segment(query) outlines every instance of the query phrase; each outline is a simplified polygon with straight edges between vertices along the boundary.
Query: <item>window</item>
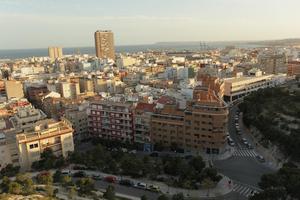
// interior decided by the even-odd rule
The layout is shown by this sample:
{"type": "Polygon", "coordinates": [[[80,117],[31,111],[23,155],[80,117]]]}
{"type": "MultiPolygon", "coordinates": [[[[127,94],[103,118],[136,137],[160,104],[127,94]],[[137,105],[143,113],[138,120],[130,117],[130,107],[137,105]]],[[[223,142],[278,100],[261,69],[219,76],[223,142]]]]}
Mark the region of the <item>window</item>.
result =
{"type": "Polygon", "coordinates": [[[38,147],[38,143],[34,144],[30,144],[29,147],[30,149],[37,148],[38,147]]]}

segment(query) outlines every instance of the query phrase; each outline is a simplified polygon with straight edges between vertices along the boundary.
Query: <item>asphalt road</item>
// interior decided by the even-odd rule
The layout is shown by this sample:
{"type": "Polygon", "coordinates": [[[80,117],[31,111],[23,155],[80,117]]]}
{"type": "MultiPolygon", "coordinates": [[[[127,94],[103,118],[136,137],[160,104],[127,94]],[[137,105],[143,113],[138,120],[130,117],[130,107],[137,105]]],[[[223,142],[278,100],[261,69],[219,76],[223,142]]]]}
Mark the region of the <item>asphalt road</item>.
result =
{"type": "Polygon", "coordinates": [[[96,181],[95,183],[95,187],[98,189],[106,189],[109,185],[113,185],[115,189],[116,192],[119,193],[131,196],[138,197],[138,198],[144,195],[146,195],[149,200],[155,200],[158,198],[159,194],[159,193],[152,192],[144,190],[131,187],[124,186],[117,184],[113,184],[103,181],[96,181]]]}
{"type": "MultiPolygon", "coordinates": [[[[228,159],[215,161],[213,163],[218,170],[220,172],[232,179],[234,181],[242,183],[251,187],[258,187],[258,183],[260,179],[263,174],[275,172],[269,167],[268,167],[266,163],[262,163],[258,161],[255,157],[247,156],[241,157],[243,156],[233,156],[228,159]]],[[[233,106],[230,111],[229,120],[229,124],[228,128],[230,136],[234,141],[236,145],[236,150],[244,149],[247,147],[241,142],[241,138],[246,138],[251,145],[255,147],[254,142],[249,139],[243,132],[243,127],[241,126],[242,135],[237,135],[235,125],[235,120],[234,118],[237,110],[237,106],[233,106]]],[[[236,199],[241,200],[248,199],[244,196],[243,196],[236,192],[232,192],[227,195],[220,198],[221,199],[236,199]]]]}

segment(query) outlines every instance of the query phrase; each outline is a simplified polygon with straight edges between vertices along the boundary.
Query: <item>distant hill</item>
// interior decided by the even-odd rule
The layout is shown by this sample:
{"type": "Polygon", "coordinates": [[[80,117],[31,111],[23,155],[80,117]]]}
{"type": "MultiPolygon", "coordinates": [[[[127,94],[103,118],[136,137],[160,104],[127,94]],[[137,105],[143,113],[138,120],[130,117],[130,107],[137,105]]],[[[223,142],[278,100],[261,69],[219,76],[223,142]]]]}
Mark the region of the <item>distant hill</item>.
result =
{"type": "Polygon", "coordinates": [[[158,42],[153,45],[160,46],[199,46],[200,43],[207,43],[205,44],[216,46],[214,45],[220,46],[218,45],[225,46],[237,45],[238,46],[243,45],[247,45],[270,46],[300,46],[300,38],[290,38],[286,39],[270,40],[250,41],[186,41],[182,42],[178,41],[172,42],[158,42]]]}
{"type": "Polygon", "coordinates": [[[250,42],[249,43],[249,44],[253,44],[265,46],[299,46],[300,44],[300,38],[290,38],[288,39],[271,40],[258,41],[250,42]]]}

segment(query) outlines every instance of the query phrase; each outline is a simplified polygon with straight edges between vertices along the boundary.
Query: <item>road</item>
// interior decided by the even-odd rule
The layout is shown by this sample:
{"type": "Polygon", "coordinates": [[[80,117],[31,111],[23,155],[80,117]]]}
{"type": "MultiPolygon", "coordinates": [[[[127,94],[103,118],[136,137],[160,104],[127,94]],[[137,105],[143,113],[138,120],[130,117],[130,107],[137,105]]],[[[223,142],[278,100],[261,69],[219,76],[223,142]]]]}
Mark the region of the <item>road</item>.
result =
{"type": "Polygon", "coordinates": [[[259,191],[258,184],[262,175],[268,173],[275,172],[265,163],[260,162],[256,158],[257,152],[253,149],[249,149],[241,142],[241,138],[246,138],[251,145],[255,148],[255,143],[248,138],[243,132],[243,127],[240,119],[240,125],[242,134],[241,136],[236,133],[235,122],[234,118],[237,110],[237,106],[236,105],[231,108],[229,116],[229,125],[228,127],[230,136],[234,141],[236,145],[235,149],[235,153],[229,159],[223,160],[217,160],[213,162],[214,166],[223,174],[227,176],[232,179],[236,183],[234,191],[224,197],[226,200],[226,196],[228,196],[228,199],[247,199],[247,195],[248,197],[252,191],[259,191]]]}
{"type": "MultiPolygon", "coordinates": [[[[118,193],[123,194],[136,197],[139,198],[144,195],[146,195],[148,200],[155,200],[158,198],[159,194],[159,193],[152,192],[144,190],[131,187],[124,186],[117,184],[113,184],[114,187],[117,194],[118,193]]],[[[103,181],[95,181],[95,185],[96,189],[101,190],[99,189],[104,189],[104,190],[109,186],[107,185],[111,185],[110,183],[103,181]]]]}

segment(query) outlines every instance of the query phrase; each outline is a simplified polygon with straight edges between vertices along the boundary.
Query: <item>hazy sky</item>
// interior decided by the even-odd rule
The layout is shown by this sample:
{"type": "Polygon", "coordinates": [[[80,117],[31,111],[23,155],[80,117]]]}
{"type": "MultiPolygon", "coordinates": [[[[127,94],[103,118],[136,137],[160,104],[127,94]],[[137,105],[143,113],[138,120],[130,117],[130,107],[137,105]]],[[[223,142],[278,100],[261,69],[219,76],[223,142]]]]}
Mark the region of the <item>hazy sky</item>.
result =
{"type": "Polygon", "coordinates": [[[53,45],[58,45],[66,47],[83,46],[94,46],[93,33],[98,29],[109,29],[114,31],[116,45],[139,44],[145,44],[163,41],[203,41],[275,39],[279,38],[300,37],[300,27],[299,23],[300,17],[300,0],[0,0],[0,49],[43,48],[53,45]]]}

